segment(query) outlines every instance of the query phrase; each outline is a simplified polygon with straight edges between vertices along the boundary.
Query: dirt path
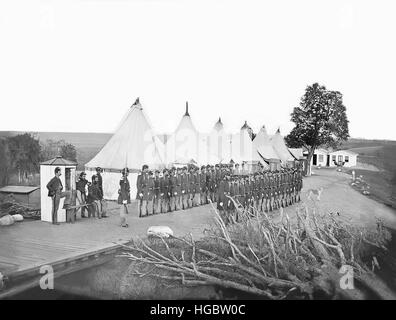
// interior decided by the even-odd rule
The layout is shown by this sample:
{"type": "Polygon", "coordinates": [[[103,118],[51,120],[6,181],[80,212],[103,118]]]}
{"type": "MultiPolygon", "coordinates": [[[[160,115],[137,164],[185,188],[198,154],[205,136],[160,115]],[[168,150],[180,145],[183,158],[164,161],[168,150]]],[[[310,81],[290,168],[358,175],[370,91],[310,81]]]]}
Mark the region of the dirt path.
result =
{"type": "MultiPolygon", "coordinates": [[[[322,212],[339,212],[342,219],[364,226],[375,226],[377,217],[382,219],[387,226],[396,230],[396,211],[356,191],[349,185],[351,177],[343,172],[338,172],[334,169],[322,169],[315,171],[315,175],[304,179],[304,186],[302,196],[302,202],[310,207],[317,207],[322,212]],[[315,200],[311,201],[307,199],[307,189],[323,187],[323,190],[320,201],[315,200]]],[[[292,210],[288,207],[288,211],[292,210]]]]}

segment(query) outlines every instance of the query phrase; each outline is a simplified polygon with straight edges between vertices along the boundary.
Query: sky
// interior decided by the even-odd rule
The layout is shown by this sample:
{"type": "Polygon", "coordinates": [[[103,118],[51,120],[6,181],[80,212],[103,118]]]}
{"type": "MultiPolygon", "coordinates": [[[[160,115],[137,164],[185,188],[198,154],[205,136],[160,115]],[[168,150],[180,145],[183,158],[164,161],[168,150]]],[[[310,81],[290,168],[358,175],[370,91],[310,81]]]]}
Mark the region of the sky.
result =
{"type": "Polygon", "coordinates": [[[199,131],[209,132],[220,116],[228,132],[237,132],[245,121],[257,132],[263,124],[271,134],[279,127],[283,135],[291,131],[290,112],[298,105],[306,87],[315,82],[342,93],[348,116],[350,135],[354,137],[396,140],[394,125],[396,101],[395,88],[396,81],[395,1],[317,1],[157,0],[72,0],[66,1],[0,0],[0,130],[37,131],[112,132],[138,96],[155,130],[159,133],[173,133],[184,112],[185,102],[189,102],[190,115],[199,131]]]}

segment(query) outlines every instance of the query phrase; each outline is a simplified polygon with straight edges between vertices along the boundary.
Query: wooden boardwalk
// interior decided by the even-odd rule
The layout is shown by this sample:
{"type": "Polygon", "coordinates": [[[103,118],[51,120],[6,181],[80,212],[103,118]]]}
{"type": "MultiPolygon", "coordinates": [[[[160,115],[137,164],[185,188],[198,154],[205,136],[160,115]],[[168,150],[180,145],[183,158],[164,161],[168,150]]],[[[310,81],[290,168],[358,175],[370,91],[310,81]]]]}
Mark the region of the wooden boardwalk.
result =
{"type": "Polygon", "coordinates": [[[122,244],[129,242],[133,237],[145,237],[148,227],[155,225],[166,225],[172,228],[176,235],[183,235],[191,233],[196,237],[200,237],[203,230],[207,227],[213,216],[210,206],[201,207],[143,218],[138,218],[136,210],[132,204],[131,213],[128,218],[130,228],[123,228],[119,226],[118,209],[115,204],[109,203],[109,218],[101,219],[80,219],[74,224],[62,224],[58,226],[39,221],[25,221],[0,229],[0,273],[7,277],[6,289],[0,290],[0,299],[38,285],[38,279],[42,276],[39,271],[42,265],[51,265],[54,269],[56,277],[104,262],[120,249],[122,244]]]}

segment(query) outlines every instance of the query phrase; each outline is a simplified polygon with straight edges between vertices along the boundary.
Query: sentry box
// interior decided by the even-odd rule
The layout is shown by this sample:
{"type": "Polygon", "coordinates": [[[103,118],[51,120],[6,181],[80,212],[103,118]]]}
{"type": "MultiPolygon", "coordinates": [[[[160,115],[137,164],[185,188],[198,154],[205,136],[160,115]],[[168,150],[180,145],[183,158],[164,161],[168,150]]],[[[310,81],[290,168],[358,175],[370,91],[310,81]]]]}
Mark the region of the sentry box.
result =
{"type": "MultiPolygon", "coordinates": [[[[48,195],[48,190],[46,186],[50,180],[54,177],[55,173],[55,168],[60,166],[61,170],[61,174],[60,178],[62,182],[63,186],[63,191],[71,191],[75,190],[76,180],[76,171],[77,163],[63,158],[59,156],[50,160],[40,163],[40,175],[41,197],[41,221],[52,222],[52,199],[48,195]]],[[[61,198],[58,211],[58,222],[66,222],[66,209],[63,209],[63,206],[65,198],[61,198]]]]}

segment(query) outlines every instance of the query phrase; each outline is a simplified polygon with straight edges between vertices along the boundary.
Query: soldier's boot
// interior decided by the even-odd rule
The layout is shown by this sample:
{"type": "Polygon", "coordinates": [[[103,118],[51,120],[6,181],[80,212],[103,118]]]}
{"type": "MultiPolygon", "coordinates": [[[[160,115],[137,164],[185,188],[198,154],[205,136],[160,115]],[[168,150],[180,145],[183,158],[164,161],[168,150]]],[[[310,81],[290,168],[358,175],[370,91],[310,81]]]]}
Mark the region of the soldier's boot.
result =
{"type": "Polygon", "coordinates": [[[141,211],[141,217],[147,216],[147,200],[142,200],[141,211]]]}

